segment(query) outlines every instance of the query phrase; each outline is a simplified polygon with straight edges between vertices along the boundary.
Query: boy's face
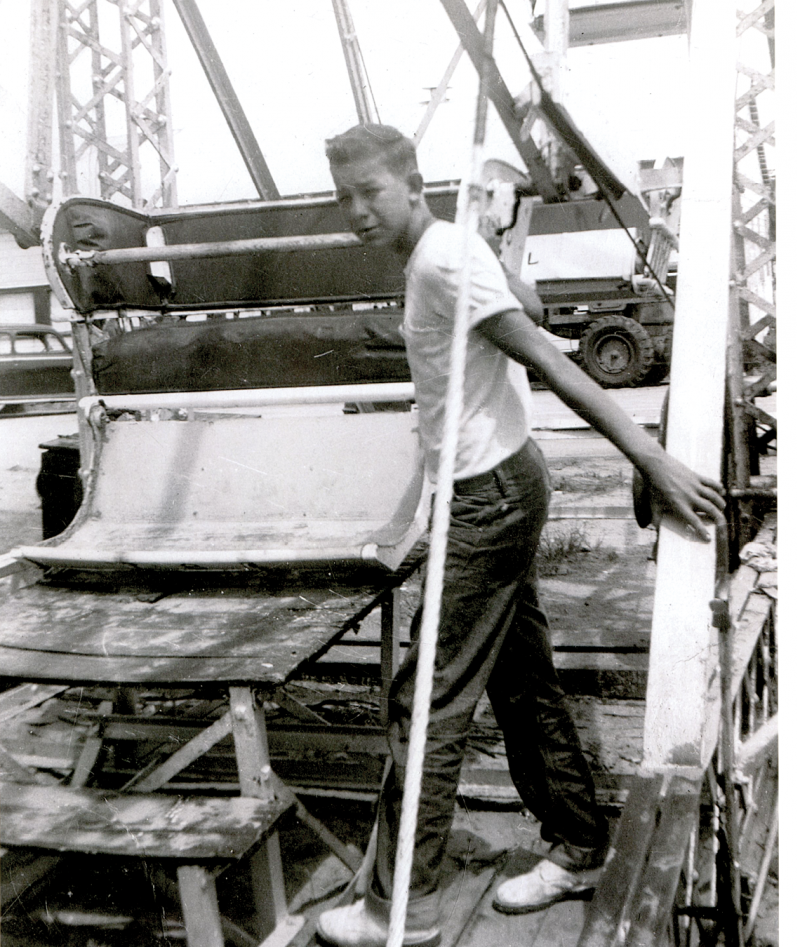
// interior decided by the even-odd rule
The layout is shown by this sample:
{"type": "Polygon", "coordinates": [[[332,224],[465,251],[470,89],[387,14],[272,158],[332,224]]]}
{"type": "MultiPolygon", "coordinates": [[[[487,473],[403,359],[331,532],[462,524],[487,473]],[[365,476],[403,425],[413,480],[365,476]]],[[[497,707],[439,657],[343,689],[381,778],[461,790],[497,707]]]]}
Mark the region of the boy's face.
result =
{"type": "Polygon", "coordinates": [[[416,187],[415,174],[408,177],[399,176],[385,165],[379,155],[355,160],[342,165],[331,166],[331,172],[336,188],[338,202],[344,213],[351,229],[363,243],[375,246],[393,246],[409,234],[414,210],[420,203],[421,188],[416,187]]]}

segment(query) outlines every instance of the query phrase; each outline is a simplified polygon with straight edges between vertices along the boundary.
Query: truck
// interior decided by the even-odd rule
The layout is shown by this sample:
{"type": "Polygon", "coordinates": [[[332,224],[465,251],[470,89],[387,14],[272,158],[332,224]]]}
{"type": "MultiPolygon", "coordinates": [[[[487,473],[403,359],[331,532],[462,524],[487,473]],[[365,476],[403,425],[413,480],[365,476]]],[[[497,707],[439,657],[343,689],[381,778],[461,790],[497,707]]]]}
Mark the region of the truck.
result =
{"type": "Polygon", "coordinates": [[[640,162],[639,177],[641,199],[627,193],[613,210],[599,200],[577,200],[566,203],[539,205],[533,210],[520,273],[523,281],[535,283],[545,308],[544,328],[558,337],[574,342],[571,354],[587,373],[606,389],[657,384],[669,373],[677,273],[677,260],[682,158],[666,160],[662,168],[654,168],[655,161],[640,162]]]}

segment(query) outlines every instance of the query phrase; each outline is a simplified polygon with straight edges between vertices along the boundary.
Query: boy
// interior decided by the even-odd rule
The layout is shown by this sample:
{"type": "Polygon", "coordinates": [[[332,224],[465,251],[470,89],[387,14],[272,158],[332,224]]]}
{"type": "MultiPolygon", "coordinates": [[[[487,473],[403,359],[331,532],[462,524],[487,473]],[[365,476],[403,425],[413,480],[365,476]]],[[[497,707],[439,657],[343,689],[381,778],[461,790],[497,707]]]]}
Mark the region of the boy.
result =
{"type": "MultiPolygon", "coordinates": [[[[511,775],[523,803],[541,823],[542,839],[553,844],[546,858],[530,872],[499,885],[493,906],[507,914],[534,911],[592,887],[608,846],[608,826],[595,801],[594,788],[554,670],[546,618],[538,605],[533,558],[547,513],[550,486],[542,453],[530,437],[528,368],[533,370],[574,410],[608,438],[638,467],[663,508],[700,538],[708,539],[700,514],[723,524],[721,488],[668,456],[650,436],[639,429],[591,379],[547,342],[509,289],[509,279],[487,244],[477,234],[471,242],[470,329],[436,662],[404,943],[421,947],[439,942],[438,877],[448,838],[468,730],[478,700],[486,689],[504,736],[511,775]]],[[[389,126],[362,124],[327,142],[327,153],[339,203],[351,228],[365,244],[391,248],[405,264],[406,289],[403,331],[419,410],[420,433],[428,476],[436,483],[453,324],[463,255],[460,227],[433,217],[424,199],[413,143],[389,126]]],[[[366,899],[322,913],[317,930],[334,947],[382,947],[386,942],[417,654],[414,644],[391,686],[389,738],[393,763],[379,800],[377,859],[366,899]]],[[[542,312],[538,298],[514,279],[532,317],[542,312]]]]}

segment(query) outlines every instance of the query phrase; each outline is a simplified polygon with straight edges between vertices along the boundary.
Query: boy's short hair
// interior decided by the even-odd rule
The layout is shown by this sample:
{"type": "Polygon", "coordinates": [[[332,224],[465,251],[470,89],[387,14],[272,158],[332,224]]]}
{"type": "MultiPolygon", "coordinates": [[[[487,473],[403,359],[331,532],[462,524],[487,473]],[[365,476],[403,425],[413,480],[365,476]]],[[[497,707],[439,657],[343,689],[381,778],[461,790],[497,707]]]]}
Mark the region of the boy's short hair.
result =
{"type": "Polygon", "coordinates": [[[326,141],[326,155],[331,166],[344,165],[352,161],[375,157],[379,157],[389,169],[400,177],[418,171],[415,144],[397,129],[392,126],[370,123],[354,126],[341,134],[326,141]]]}

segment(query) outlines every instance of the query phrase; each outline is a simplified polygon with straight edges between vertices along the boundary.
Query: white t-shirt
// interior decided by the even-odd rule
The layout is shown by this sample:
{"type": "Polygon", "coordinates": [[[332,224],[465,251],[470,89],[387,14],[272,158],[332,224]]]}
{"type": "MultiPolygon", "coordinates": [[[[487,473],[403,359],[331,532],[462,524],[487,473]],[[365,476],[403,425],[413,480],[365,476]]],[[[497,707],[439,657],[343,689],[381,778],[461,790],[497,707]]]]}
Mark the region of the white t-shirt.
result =
{"type": "MultiPolygon", "coordinates": [[[[521,448],[529,436],[531,415],[531,394],[526,370],[473,329],[487,318],[522,306],[509,290],[502,267],[487,243],[477,234],[471,239],[471,296],[464,385],[464,400],[454,478],[461,479],[486,472],[521,448]]],[[[406,266],[406,289],[403,331],[420,417],[420,431],[429,479],[436,483],[442,437],[453,325],[459,289],[462,257],[462,232],[459,226],[438,220],[423,233],[406,266]]]]}

